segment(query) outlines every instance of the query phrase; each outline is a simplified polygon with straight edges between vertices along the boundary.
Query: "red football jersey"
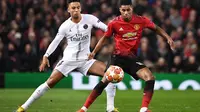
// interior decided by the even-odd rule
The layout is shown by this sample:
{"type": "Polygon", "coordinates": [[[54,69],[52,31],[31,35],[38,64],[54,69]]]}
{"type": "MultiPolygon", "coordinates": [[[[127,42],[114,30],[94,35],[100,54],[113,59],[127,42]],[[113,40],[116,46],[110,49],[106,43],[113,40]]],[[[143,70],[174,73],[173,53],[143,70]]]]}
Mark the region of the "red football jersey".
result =
{"type": "Polygon", "coordinates": [[[113,54],[115,54],[123,56],[136,56],[138,47],[139,45],[142,34],[143,29],[146,28],[155,29],[155,25],[152,21],[145,17],[136,15],[133,15],[132,18],[133,19],[129,22],[124,21],[121,16],[119,16],[113,19],[108,25],[108,29],[105,34],[106,37],[112,37],[110,36],[114,35],[115,46],[113,54]]]}

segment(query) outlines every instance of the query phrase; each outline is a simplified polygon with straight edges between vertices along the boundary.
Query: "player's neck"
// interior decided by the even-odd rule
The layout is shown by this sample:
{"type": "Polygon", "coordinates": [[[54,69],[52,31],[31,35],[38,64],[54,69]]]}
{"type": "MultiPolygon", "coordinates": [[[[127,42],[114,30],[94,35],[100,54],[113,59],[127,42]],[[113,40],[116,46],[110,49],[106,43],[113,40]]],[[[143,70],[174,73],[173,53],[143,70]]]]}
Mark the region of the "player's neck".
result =
{"type": "Polygon", "coordinates": [[[124,18],[122,19],[126,22],[130,22],[132,18],[133,17],[129,18],[124,18]]]}
{"type": "Polygon", "coordinates": [[[79,23],[81,21],[82,17],[81,15],[77,18],[73,18],[72,16],[71,21],[75,23],[79,23]]]}
{"type": "Polygon", "coordinates": [[[126,22],[130,22],[132,20],[132,16],[129,18],[123,18],[122,16],[122,19],[126,22]]]}

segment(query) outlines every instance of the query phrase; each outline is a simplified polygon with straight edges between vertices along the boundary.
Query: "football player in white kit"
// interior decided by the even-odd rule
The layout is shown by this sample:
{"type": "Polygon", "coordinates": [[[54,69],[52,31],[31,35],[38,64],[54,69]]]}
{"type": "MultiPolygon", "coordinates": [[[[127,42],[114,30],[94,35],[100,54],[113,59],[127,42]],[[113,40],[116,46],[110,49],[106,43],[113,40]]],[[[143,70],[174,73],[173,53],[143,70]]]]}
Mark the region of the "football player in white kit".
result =
{"type": "MultiPolygon", "coordinates": [[[[104,72],[106,69],[106,65],[102,62],[98,61],[94,59],[88,59],[88,55],[90,54],[90,47],[91,29],[94,27],[99,28],[105,31],[107,30],[107,26],[99,20],[99,19],[92,15],[86,14],[81,14],[81,7],[80,0],[71,0],[69,1],[68,2],[68,12],[70,13],[71,17],[64,22],[60,27],[56,36],[54,40],[52,41],[43,57],[42,63],[41,64],[39,68],[40,71],[44,71],[44,70],[47,64],[48,68],[50,66],[48,58],[54,51],[57,47],[63,38],[66,38],[67,42],[67,45],[63,53],[63,57],[58,63],[54,69],[51,75],[47,80],[47,81],[40,85],[33,93],[26,102],[17,109],[16,112],[25,112],[32,103],[39,98],[47,91],[58,83],[63,78],[68,76],[68,74],[74,70],[77,70],[86,76],[88,73],[103,77],[102,82],[106,82],[109,83],[104,76],[104,72]]],[[[111,112],[118,112],[118,111],[114,106],[114,100],[115,92],[116,88],[114,84],[110,83],[107,87],[106,91],[107,95],[107,107],[106,111],[111,112]]],[[[97,91],[101,93],[103,91],[97,91]]]]}

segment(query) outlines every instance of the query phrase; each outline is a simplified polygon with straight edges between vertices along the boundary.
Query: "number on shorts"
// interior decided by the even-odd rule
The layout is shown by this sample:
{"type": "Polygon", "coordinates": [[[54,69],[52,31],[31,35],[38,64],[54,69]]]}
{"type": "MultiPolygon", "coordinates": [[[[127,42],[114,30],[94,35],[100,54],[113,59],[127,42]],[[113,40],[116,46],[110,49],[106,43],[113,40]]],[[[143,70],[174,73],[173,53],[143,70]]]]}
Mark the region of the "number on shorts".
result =
{"type": "Polygon", "coordinates": [[[57,67],[61,65],[64,61],[63,60],[61,61],[57,64],[57,67]]]}
{"type": "Polygon", "coordinates": [[[144,65],[144,64],[140,62],[136,62],[136,64],[140,65],[144,65]]]}

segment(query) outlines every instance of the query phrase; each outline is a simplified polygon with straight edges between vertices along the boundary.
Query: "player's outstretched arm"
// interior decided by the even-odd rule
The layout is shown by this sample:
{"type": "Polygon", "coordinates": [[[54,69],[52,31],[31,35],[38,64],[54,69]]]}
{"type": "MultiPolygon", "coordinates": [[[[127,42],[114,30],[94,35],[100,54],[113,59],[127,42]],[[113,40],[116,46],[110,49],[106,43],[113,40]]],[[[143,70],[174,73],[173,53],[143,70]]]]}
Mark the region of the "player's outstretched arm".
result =
{"type": "Polygon", "coordinates": [[[49,68],[50,66],[48,58],[55,50],[61,41],[64,37],[64,35],[65,35],[62,27],[60,27],[58,32],[56,36],[49,46],[48,47],[46,52],[43,57],[42,62],[39,68],[39,70],[40,72],[45,70],[46,64],[49,68]]]}
{"type": "Polygon", "coordinates": [[[98,42],[93,51],[91,51],[93,52],[88,55],[88,59],[90,59],[94,58],[94,57],[96,54],[102,47],[105,43],[107,37],[104,35],[98,42]]]}
{"type": "Polygon", "coordinates": [[[46,64],[49,68],[50,66],[48,58],[55,50],[63,38],[65,36],[59,35],[57,33],[57,35],[53,41],[52,41],[47,50],[43,57],[42,62],[39,68],[39,70],[40,72],[45,70],[46,64]]]}
{"type": "Polygon", "coordinates": [[[163,29],[156,25],[156,29],[155,29],[157,34],[161,35],[161,36],[166,38],[168,42],[168,44],[169,44],[171,49],[174,51],[175,50],[175,46],[174,42],[170,37],[163,29]]]}

